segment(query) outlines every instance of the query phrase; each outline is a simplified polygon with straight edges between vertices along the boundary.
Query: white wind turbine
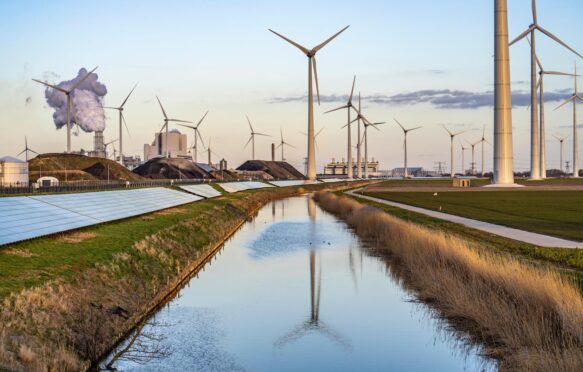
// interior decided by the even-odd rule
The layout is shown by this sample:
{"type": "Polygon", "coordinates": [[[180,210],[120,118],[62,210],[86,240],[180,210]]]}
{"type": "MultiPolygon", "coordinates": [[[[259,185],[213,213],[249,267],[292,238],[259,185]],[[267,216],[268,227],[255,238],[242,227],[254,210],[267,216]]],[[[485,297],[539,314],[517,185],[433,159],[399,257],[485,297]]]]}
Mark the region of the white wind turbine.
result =
{"type": "Polygon", "coordinates": [[[483,134],[480,140],[475,143],[477,144],[481,143],[481,174],[483,177],[484,171],[484,143],[491,144],[490,142],[486,140],[485,135],[485,127],[484,125],[483,134]]]}
{"type": "Polygon", "coordinates": [[[281,139],[279,145],[274,149],[277,149],[281,147],[281,161],[285,161],[284,152],[284,147],[287,146],[288,146],[295,149],[295,147],[289,143],[286,142],[283,137],[283,133],[280,127],[280,133],[281,139]]]}
{"type": "Polygon", "coordinates": [[[346,123],[347,131],[347,177],[352,180],[353,176],[353,168],[352,151],[351,128],[351,118],[350,114],[352,108],[355,108],[352,103],[352,101],[354,90],[356,75],[354,75],[351,91],[348,100],[346,104],[331,110],[324,112],[329,113],[335,111],[343,109],[347,109],[347,125],[346,123]]]}
{"type": "Polygon", "coordinates": [[[66,117],[67,123],[67,153],[71,153],[71,127],[70,122],[71,106],[72,102],[71,99],[71,95],[75,89],[79,87],[98,67],[96,67],[89,72],[82,78],[76,83],[68,89],[62,88],[37,79],[31,79],[34,81],[56,90],[66,95],[67,109],[67,113],[66,117]]]}
{"type": "Polygon", "coordinates": [[[450,153],[451,151],[450,157],[451,177],[452,178],[454,178],[455,173],[454,166],[454,138],[459,135],[465,132],[466,131],[463,131],[455,133],[451,132],[445,125],[442,125],[443,127],[447,132],[449,134],[451,143],[450,144],[450,153]]]}
{"type": "MultiPolygon", "coordinates": [[[[380,122],[372,123],[363,115],[361,111],[354,109],[357,113],[357,117],[353,121],[353,122],[361,120],[364,125],[364,131],[363,138],[365,147],[364,166],[364,178],[368,178],[368,127],[371,126],[378,131],[381,131],[377,127],[378,125],[385,124],[385,122],[380,122]]],[[[362,140],[359,140],[362,144],[362,140]]]]}
{"type": "Polygon", "coordinates": [[[207,110],[203,116],[196,125],[196,126],[187,125],[183,124],[178,124],[178,125],[192,129],[194,132],[194,139],[193,146],[192,159],[194,163],[197,163],[198,143],[198,138],[200,138],[200,140],[204,148],[204,142],[199,130],[199,128],[209,111],[207,110]]]}
{"type": "MultiPolygon", "coordinates": [[[[357,178],[362,178],[362,171],[361,146],[362,148],[361,139],[361,122],[360,117],[357,122],[357,174],[357,178]]],[[[359,91],[358,102],[358,111],[361,112],[361,95],[359,91]]]]}
{"type": "Polygon", "coordinates": [[[475,147],[480,141],[473,143],[470,142],[466,140],[466,141],[471,147],[471,160],[472,158],[471,165],[471,175],[475,175],[475,147]]]}
{"type": "Polygon", "coordinates": [[[412,131],[422,128],[422,126],[406,129],[395,117],[394,120],[399,126],[403,131],[404,135],[404,141],[403,145],[404,153],[404,178],[408,178],[409,176],[408,172],[407,157],[407,134],[412,131]]]}
{"type": "Polygon", "coordinates": [[[255,137],[256,135],[263,136],[269,136],[269,135],[257,132],[255,132],[250,121],[249,117],[246,115],[247,120],[250,128],[250,137],[246,144],[245,144],[244,148],[246,148],[251,141],[252,145],[252,160],[255,160],[255,137]]]}
{"type": "Polygon", "coordinates": [[[552,136],[557,139],[560,143],[560,166],[559,168],[561,172],[564,172],[563,165],[563,148],[564,140],[568,138],[568,135],[563,137],[559,137],[555,135],[552,136]]]}
{"type": "Polygon", "coordinates": [[[160,133],[160,135],[165,128],[165,157],[169,158],[170,157],[170,153],[168,149],[168,142],[169,122],[191,123],[193,122],[189,121],[188,121],[176,119],[169,119],[158,96],[156,96],[158,102],[162,111],[164,118],[164,123],[159,133],[160,133]]]}
{"type": "Polygon", "coordinates": [[[465,175],[465,151],[469,148],[464,147],[462,140],[461,142],[460,140],[460,144],[462,155],[462,161],[461,172],[462,176],[465,175]]]}
{"type": "MultiPolygon", "coordinates": [[[[119,146],[120,164],[124,166],[123,153],[123,134],[122,121],[125,125],[129,135],[129,130],[125,121],[125,118],[123,114],[124,106],[133,92],[137,86],[137,82],[119,107],[105,107],[103,108],[118,110],[119,114],[119,146]]],[[[115,157],[114,160],[115,162],[115,157]]]]}
{"type": "Polygon", "coordinates": [[[28,163],[28,153],[31,152],[37,155],[39,155],[40,154],[28,147],[27,138],[25,135],[25,149],[18,154],[17,156],[19,156],[24,153],[25,153],[25,158],[28,163]]]}
{"type": "Polygon", "coordinates": [[[583,97],[579,94],[578,90],[577,79],[577,73],[576,62],[575,64],[573,77],[574,81],[574,91],[572,95],[555,109],[556,110],[570,102],[572,102],[573,108],[573,177],[578,179],[579,168],[579,164],[578,159],[579,155],[578,146],[577,120],[576,106],[578,102],[583,102],[583,97]]]}
{"type": "MultiPolygon", "coordinates": [[[[319,148],[317,139],[318,137],[322,132],[325,128],[326,127],[322,127],[319,131],[315,133],[314,140],[316,150],[319,154],[319,148]]],[[[307,137],[308,135],[308,134],[304,132],[299,132],[302,134],[307,137]]]]}
{"type": "Polygon", "coordinates": [[[208,146],[206,150],[207,151],[208,161],[208,165],[212,167],[212,154],[219,156],[217,153],[212,150],[211,145],[211,139],[209,136],[208,145],[208,146]]]}
{"type": "Polygon", "coordinates": [[[308,66],[309,70],[308,75],[308,155],[308,169],[307,176],[311,181],[316,179],[315,141],[313,102],[312,80],[315,80],[316,86],[316,90],[318,101],[318,106],[320,103],[319,88],[317,74],[316,53],[350,26],[347,26],[323,42],[311,49],[308,49],[286,37],[270,29],[268,30],[298,48],[303,53],[308,57],[308,66]],[[312,79],[312,71],[314,75],[314,79],[312,79]]]}
{"type": "Polygon", "coordinates": [[[536,0],[532,0],[532,23],[527,30],[522,33],[509,43],[510,46],[530,34],[531,64],[531,179],[537,180],[541,179],[540,154],[540,141],[538,109],[537,92],[537,80],[536,76],[537,72],[535,34],[537,30],[563,46],[580,57],[583,58],[580,54],[562,41],[557,37],[539,25],[538,23],[536,7],[536,0]]]}

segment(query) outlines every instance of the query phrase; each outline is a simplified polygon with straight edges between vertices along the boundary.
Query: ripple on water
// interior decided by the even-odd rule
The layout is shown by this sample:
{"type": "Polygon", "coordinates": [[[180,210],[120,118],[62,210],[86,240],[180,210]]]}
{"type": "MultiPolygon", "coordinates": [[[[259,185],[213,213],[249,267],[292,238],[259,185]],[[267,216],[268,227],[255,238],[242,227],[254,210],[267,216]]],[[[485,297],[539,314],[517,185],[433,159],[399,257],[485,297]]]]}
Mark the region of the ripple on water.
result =
{"type": "Polygon", "coordinates": [[[315,221],[308,219],[299,219],[297,220],[276,222],[265,228],[257,237],[246,244],[246,248],[248,248],[250,257],[257,259],[261,259],[290,254],[300,251],[310,249],[317,249],[334,246],[347,240],[343,234],[339,234],[338,223],[333,221],[315,221]]]}

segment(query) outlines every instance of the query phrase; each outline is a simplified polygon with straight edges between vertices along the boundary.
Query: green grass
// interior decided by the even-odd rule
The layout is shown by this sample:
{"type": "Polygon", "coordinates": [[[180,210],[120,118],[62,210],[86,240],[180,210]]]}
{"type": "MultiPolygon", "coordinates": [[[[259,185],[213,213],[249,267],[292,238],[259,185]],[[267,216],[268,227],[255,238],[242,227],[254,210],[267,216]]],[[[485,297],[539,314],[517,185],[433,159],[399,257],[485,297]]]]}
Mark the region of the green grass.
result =
{"type": "Polygon", "coordinates": [[[353,198],[361,203],[370,205],[378,208],[398,218],[424,226],[431,229],[439,230],[459,236],[468,239],[483,248],[497,252],[519,257],[536,263],[545,265],[550,263],[551,265],[562,269],[575,277],[579,285],[583,289],[583,250],[577,249],[551,248],[541,247],[522,242],[509,239],[482,231],[451,222],[435,218],[422,214],[355,197],[353,198]]]}
{"type": "Polygon", "coordinates": [[[438,192],[436,196],[431,192],[367,192],[366,194],[375,197],[434,210],[439,210],[443,212],[533,232],[545,234],[572,240],[583,241],[583,192],[577,191],[494,191],[490,192],[438,192]]]}

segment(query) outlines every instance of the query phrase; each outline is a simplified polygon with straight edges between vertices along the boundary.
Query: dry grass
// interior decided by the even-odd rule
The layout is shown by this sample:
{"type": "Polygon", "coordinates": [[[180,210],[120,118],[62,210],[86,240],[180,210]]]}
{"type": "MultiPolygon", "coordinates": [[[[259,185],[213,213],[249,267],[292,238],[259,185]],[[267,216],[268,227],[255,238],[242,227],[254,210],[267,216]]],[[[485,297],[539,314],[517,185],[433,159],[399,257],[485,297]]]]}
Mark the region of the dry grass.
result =
{"type": "Polygon", "coordinates": [[[155,212],[154,214],[157,215],[165,215],[178,214],[182,214],[186,213],[186,210],[182,208],[169,208],[167,209],[155,212]]]}
{"type": "Polygon", "coordinates": [[[472,248],[469,242],[402,221],[375,208],[363,205],[351,199],[338,197],[330,193],[320,192],[315,197],[321,207],[345,220],[359,236],[368,241],[386,258],[393,275],[420,300],[430,304],[455,328],[466,332],[471,340],[481,345],[485,354],[498,359],[500,370],[551,371],[583,371],[583,299],[575,285],[567,279],[554,272],[531,267],[512,259],[478,252],[472,248]]]}
{"type": "Polygon", "coordinates": [[[38,255],[34,254],[27,250],[23,249],[7,249],[9,250],[4,250],[0,252],[1,253],[22,257],[26,257],[25,258],[37,256],[38,255]]]}
{"type": "Polygon", "coordinates": [[[97,236],[95,233],[78,231],[79,232],[72,232],[64,234],[58,237],[58,240],[65,243],[73,244],[81,242],[85,240],[93,238],[97,236]]]}

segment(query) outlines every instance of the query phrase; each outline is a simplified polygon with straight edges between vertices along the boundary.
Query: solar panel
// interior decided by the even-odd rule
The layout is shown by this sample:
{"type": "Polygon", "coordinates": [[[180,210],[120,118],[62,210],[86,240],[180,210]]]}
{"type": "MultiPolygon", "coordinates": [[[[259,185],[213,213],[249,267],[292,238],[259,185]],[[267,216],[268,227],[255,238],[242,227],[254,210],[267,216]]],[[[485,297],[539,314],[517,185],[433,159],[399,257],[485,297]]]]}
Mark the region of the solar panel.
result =
{"type": "Polygon", "coordinates": [[[217,197],[222,195],[221,192],[220,192],[211,186],[210,185],[200,184],[201,185],[196,185],[178,186],[182,189],[186,191],[205,198],[210,198],[217,197]]]}
{"type": "Polygon", "coordinates": [[[6,244],[28,239],[65,231],[95,224],[101,222],[93,218],[86,216],[80,216],[79,214],[27,197],[7,197],[5,198],[0,198],[0,245],[6,244]]]}
{"type": "Polygon", "coordinates": [[[262,182],[250,181],[245,181],[241,182],[235,182],[219,183],[218,185],[222,187],[226,191],[230,193],[235,193],[241,191],[252,189],[258,189],[263,188],[274,187],[274,186],[262,182]]]}
{"type": "Polygon", "coordinates": [[[268,182],[278,187],[297,186],[315,184],[320,182],[316,180],[282,180],[280,181],[272,181],[268,182]]]}
{"type": "Polygon", "coordinates": [[[24,197],[10,197],[0,198],[0,245],[65,231],[109,221],[126,218],[172,207],[200,200],[202,197],[166,188],[148,188],[142,189],[81,193],[73,194],[61,194],[24,197]]]}

